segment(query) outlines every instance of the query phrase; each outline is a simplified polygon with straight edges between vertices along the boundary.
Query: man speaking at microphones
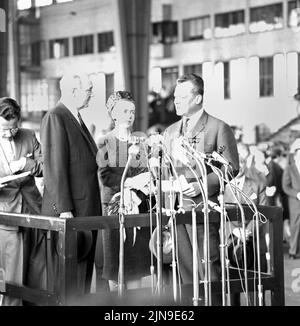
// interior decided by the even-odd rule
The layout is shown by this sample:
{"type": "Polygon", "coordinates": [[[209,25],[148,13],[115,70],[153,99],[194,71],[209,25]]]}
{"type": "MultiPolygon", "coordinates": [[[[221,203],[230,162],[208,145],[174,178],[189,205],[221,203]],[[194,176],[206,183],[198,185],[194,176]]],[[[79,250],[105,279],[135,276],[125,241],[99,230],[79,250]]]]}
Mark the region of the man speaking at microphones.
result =
{"type": "MultiPolygon", "coordinates": [[[[205,111],[203,106],[204,84],[203,79],[199,76],[195,74],[188,74],[178,78],[174,96],[174,102],[177,115],[183,118],[167,128],[164,135],[164,144],[170,156],[174,161],[178,175],[185,175],[189,185],[183,189],[184,199],[184,210],[192,210],[191,199],[197,204],[202,201],[199,185],[193,174],[187,166],[184,160],[188,160],[190,165],[200,178],[202,176],[193,159],[187,156],[183,159],[181,154],[178,156],[178,139],[182,137],[198,152],[208,155],[215,152],[218,152],[219,148],[224,149],[222,156],[225,160],[230,163],[232,175],[237,175],[239,168],[239,162],[236,143],[234,136],[228,124],[210,115],[205,111]]],[[[180,272],[183,283],[193,283],[192,250],[192,232],[191,225],[178,225],[178,254],[179,258],[180,272]]],[[[218,280],[220,276],[219,245],[219,223],[210,223],[209,230],[211,269],[211,281],[218,280]]],[[[210,200],[216,201],[219,191],[219,182],[218,177],[214,174],[209,166],[206,165],[208,185],[208,195],[210,200]]],[[[204,235],[203,224],[198,224],[197,228],[199,252],[203,255],[203,239],[204,235]]]]}

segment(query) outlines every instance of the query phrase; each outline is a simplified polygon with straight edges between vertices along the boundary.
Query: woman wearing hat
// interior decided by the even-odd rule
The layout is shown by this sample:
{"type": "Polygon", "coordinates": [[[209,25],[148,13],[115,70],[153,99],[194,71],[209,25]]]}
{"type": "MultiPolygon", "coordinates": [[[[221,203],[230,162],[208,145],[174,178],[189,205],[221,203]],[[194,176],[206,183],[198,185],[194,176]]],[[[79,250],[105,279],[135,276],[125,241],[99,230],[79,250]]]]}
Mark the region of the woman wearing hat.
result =
{"type": "Polygon", "coordinates": [[[287,166],[283,173],[282,184],[284,192],[288,195],[290,214],[290,227],[291,233],[290,240],[289,257],[292,259],[300,258],[300,138],[297,138],[291,146],[290,150],[294,157],[294,162],[293,162],[287,166]]]}
{"type": "MultiPolygon", "coordinates": [[[[99,150],[97,156],[97,161],[99,168],[101,191],[101,197],[104,215],[117,215],[118,213],[120,198],[120,185],[123,172],[127,161],[132,139],[132,128],[135,117],[135,103],[130,93],[125,91],[117,91],[110,96],[106,105],[108,112],[114,123],[114,128],[99,140],[98,145],[99,150]]],[[[126,228],[124,248],[124,277],[127,287],[139,287],[141,278],[150,274],[150,254],[148,245],[150,237],[149,228],[126,228]]],[[[137,152],[131,160],[131,163],[125,179],[125,189],[124,193],[126,214],[132,214],[146,212],[148,209],[146,202],[146,191],[141,191],[134,181],[134,177],[147,171],[146,154],[141,143],[137,152]]],[[[102,276],[97,274],[97,279],[102,278],[109,281],[110,290],[117,290],[119,262],[119,229],[107,229],[102,231],[102,241],[100,235],[98,238],[97,250],[96,255],[101,255],[101,245],[103,245],[103,271],[102,276]]],[[[147,180],[146,176],[141,179],[147,180]]],[[[102,272],[98,269],[97,273],[102,272]]]]}

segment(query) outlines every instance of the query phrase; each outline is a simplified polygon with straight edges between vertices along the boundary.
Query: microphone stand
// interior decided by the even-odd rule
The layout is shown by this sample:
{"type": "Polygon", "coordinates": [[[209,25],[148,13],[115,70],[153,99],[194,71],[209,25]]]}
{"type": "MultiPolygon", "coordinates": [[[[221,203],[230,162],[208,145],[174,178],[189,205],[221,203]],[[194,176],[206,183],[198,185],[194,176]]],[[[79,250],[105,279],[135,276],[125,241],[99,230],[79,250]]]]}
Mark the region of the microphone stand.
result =
{"type": "MultiPolygon", "coordinates": [[[[195,149],[190,146],[190,144],[185,142],[185,145],[192,151],[194,155],[193,155],[183,146],[187,154],[194,158],[199,168],[203,181],[203,186],[199,186],[202,196],[204,205],[203,209],[204,219],[204,255],[205,271],[204,280],[205,302],[206,307],[211,305],[211,277],[210,264],[210,260],[209,229],[209,210],[208,205],[207,182],[207,177],[205,165],[204,160],[198,153],[195,149]],[[200,159],[196,158],[199,157],[200,159]]],[[[197,275],[193,275],[194,287],[194,305],[198,305],[199,294],[197,298],[198,289],[195,289],[199,287],[199,281],[198,270],[196,274],[197,275]],[[197,282],[197,285],[194,284],[197,282]]],[[[193,256],[195,260],[194,264],[198,265],[197,264],[197,258],[196,251],[199,249],[193,247],[193,256]]],[[[189,166],[191,171],[196,177],[200,185],[201,185],[200,181],[197,175],[191,166],[189,166]]],[[[194,225],[194,229],[193,234],[197,235],[197,225],[194,225]]]]}
{"type": "MultiPolygon", "coordinates": [[[[230,189],[232,194],[236,201],[241,213],[242,227],[242,232],[243,240],[242,238],[243,244],[243,249],[244,257],[243,255],[244,267],[245,289],[246,303],[247,306],[249,306],[249,301],[248,282],[248,277],[247,272],[248,274],[247,265],[247,260],[246,243],[246,239],[245,220],[245,213],[243,208],[240,202],[237,198],[232,188],[232,186],[229,179],[228,174],[225,174],[225,177],[230,189]]],[[[235,189],[240,190],[236,186],[235,189]]]]}
{"type": "MultiPolygon", "coordinates": [[[[150,237],[151,237],[153,230],[153,220],[152,201],[152,186],[153,178],[151,169],[148,156],[148,151],[145,145],[145,142],[142,142],[143,147],[146,155],[146,162],[149,173],[149,208],[150,212],[149,216],[150,220],[150,237]]],[[[152,295],[154,295],[155,289],[155,281],[154,268],[153,257],[153,253],[151,250],[151,263],[150,267],[151,283],[151,289],[152,295]]]]}
{"type": "Polygon", "coordinates": [[[158,219],[156,220],[157,226],[157,278],[158,294],[159,298],[162,294],[163,287],[162,270],[163,263],[162,258],[162,155],[162,150],[160,147],[158,157],[159,161],[158,172],[158,183],[157,187],[158,191],[157,198],[158,199],[156,212],[157,210],[156,218],[158,219]]]}
{"type": "MultiPolygon", "coordinates": [[[[226,307],[226,282],[225,269],[226,265],[228,269],[228,265],[226,262],[226,258],[227,238],[225,241],[225,230],[226,222],[225,213],[226,215],[225,208],[224,196],[225,188],[223,174],[222,170],[216,168],[211,162],[207,162],[211,167],[213,171],[217,176],[219,180],[220,186],[220,190],[218,198],[220,205],[220,244],[221,262],[221,266],[222,288],[222,305],[226,307]]],[[[230,306],[230,287],[228,287],[228,293],[227,291],[228,296],[227,298],[230,306]]],[[[227,277],[229,277],[229,272],[227,269],[227,277]]],[[[226,165],[225,167],[225,172],[226,170],[226,165]]]]}
{"type": "MultiPolygon", "coordinates": [[[[170,193],[170,197],[171,219],[171,226],[172,248],[172,264],[173,282],[173,286],[174,300],[176,303],[177,299],[177,282],[176,265],[177,259],[176,261],[177,247],[177,239],[175,229],[176,231],[176,212],[174,208],[175,206],[175,200],[174,202],[175,195],[174,191],[170,193]]],[[[177,180],[179,185],[179,202],[178,209],[177,213],[181,213],[184,214],[185,212],[183,208],[183,195],[181,183],[174,165],[170,157],[167,153],[167,150],[165,153],[165,159],[168,161],[177,180]]],[[[178,276],[179,294],[179,299],[181,302],[181,291],[180,276],[178,276]]],[[[173,178],[171,176],[171,182],[173,182],[173,178]]],[[[170,188],[173,189],[173,187],[170,188]]]]}
{"type": "Polygon", "coordinates": [[[175,195],[174,190],[173,177],[170,177],[171,187],[169,196],[170,204],[170,219],[169,224],[171,225],[171,229],[172,249],[172,265],[173,287],[173,291],[174,301],[177,302],[177,281],[176,260],[176,250],[175,235],[176,221],[175,216],[176,212],[174,208],[175,201],[174,199],[175,195]]]}
{"type": "Polygon", "coordinates": [[[260,245],[259,228],[259,224],[258,219],[259,213],[257,207],[253,201],[252,200],[252,199],[247,196],[238,188],[237,189],[243,196],[246,200],[247,201],[249,201],[253,207],[255,212],[255,224],[256,240],[257,260],[258,264],[257,268],[258,274],[258,292],[259,306],[263,306],[263,292],[261,280],[261,269],[260,250],[260,245]]]}
{"type": "Polygon", "coordinates": [[[124,225],[125,219],[124,214],[125,216],[124,194],[124,184],[126,175],[128,171],[132,155],[129,155],[125,168],[122,175],[121,182],[120,204],[119,213],[119,243],[120,241],[119,248],[119,262],[118,283],[118,296],[121,297],[123,296],[125,287],[124,276],[124,233],[125,229],[124,225]]]}

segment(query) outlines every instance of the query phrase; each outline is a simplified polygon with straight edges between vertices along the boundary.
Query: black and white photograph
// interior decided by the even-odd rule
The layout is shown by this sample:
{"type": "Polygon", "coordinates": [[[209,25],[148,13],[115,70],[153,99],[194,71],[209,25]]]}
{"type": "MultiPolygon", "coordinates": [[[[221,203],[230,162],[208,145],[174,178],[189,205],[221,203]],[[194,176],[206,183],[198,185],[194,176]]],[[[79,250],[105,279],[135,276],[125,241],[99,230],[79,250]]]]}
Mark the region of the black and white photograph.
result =
{"type": "Polygon", "coordinates": [[[129,322],[198,321],[206,306],[300,306],[300,0],[0,0],[0,306],[85,306],[102,307],[100,320],[129,322]]]}

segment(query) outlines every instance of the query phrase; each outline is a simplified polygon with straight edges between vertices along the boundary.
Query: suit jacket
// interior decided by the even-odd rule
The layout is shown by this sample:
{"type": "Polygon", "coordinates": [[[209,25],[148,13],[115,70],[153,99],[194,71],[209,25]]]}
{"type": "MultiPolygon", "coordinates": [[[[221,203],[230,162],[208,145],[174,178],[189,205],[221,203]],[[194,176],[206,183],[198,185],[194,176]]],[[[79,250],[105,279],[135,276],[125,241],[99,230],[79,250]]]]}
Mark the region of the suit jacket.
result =
{"type": "MultiPolygon", "coordinates": [[[[41,177],[43,168],[41,149],[41,147],[33,131],[26,129],[20,128],[14,139],[16,152],[15,155],[15,161],[30,154],[32,155],[26,158],[26,164],[24,168],[21,172],[31,171],[31,175],[9,182],[8,185],[0,190],[0,211],[16,213],[23,213],[40,214],[40,211],[42,199],[39,191],[36,186],[34,177],[41,177]],[[20,206],[20,199],[22,203],[20,206]]],[[[0,145],[0,177],[8,176],[12,174],[7,160],[1,146],[0,145]]],[[[10,230],[16,229],[18,228],[0,225],[0,227],[10,230]]]]}
{"type": "Polygon", "coordinates": [[[299,215],[300,209],[300,202],[297,198],[297,193],[300,192],[300,176],[297,168],[295,163],[293,161],[293,163],[287,166],[283,173],[282,182],[282,186],[284,191],[288,196],[289,206],[290,210],[290,214],[291,216],[295,216],[299,215]]]}
{"type": "MultiPolygon", "coordinates": [[[[120,191],[120,186],[122,175],[128,159],[128,149],[130,145],[128,142],[118,140],[115,135],[113,130],[109,132],[98,140],[98,146],[97,161],[99,168],[99,172],[101,187],[101,194],[102,204],[108,204],[114,194],[120,191]]],[[[132,160],[126,175],[126,178],[132,177],[147,171],[146,159],[144,149],[142,147],[139,152],[132,160]]]]}
{"type": "MultiPolygon", "coordinates": [[[[194,148],[203,153],[211,153],[218,150],[220,146],[224,147],[223,155],[231,164],[233,168],[232,173],[235,177],[239,170],[239,162],[236,142],[232,131],[228,124],[210,115],[204,111],[199,120],[189,134],[186,135],[194,148]]],[[[177,150],[174,147],[174,141],[182,135],[183,121],[182,119],[176,122],[166,129],[164,136],[164,142],[171,157],[179,157],[173,152],[177,150]]],[[[207,167],[208,179],[208,193],[211,198],[217,196],[219,191],[219,181],[217,176],[212,171],[210,167],[207,167]]],[[[174,161],[178,174],[184,174],[186,177],[188,182],[196,181],[194,177],[186,166],[184,166],[177,158],[174,161]]],[[[188,158],[192,165],[198,176],[201,176],[200,172],[194,161],[188,158]]],[[[191,205],[189,201],[184,201],[184,207],[187,211],[191,209],[191,205]]],[[[191,199],[198,203],[201,201],[201,195],[198,196],[191,199]]]]}
{"type": "Polygon", "coordinates": [[[62,103],[58,103],[58,105],[47,113],[43,119],[41,127],[41,138],[44,166],[44,193],[42,207],[42,213],[47,216],[58,216],[61,212],[72,211],[74,216],[96,216],[101,215],[100,199],[96,159],[97,147],[90,134],[86,133],[77,120],[73,115],[62,103]]]}

